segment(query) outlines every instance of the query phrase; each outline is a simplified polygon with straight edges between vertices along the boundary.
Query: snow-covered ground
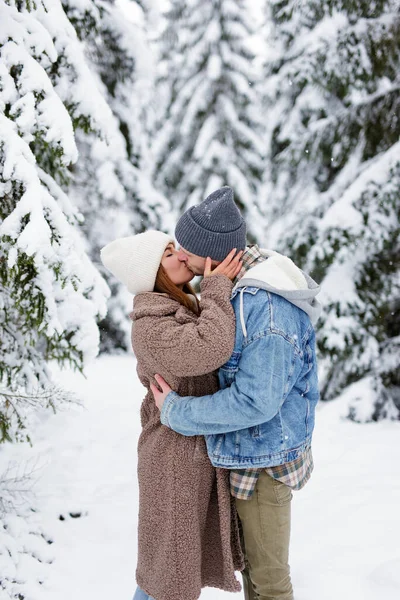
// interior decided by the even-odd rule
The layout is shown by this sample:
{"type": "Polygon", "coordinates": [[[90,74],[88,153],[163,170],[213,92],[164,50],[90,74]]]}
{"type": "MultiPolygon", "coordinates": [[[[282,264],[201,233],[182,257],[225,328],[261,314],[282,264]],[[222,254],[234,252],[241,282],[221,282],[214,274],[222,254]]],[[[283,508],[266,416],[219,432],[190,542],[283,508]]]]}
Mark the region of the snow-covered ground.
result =
{"type": "MultiPolygon", "coordinates": [[[[139,410],[143,389],[137,379],[134,358],[130,356],[98,358],[87,371],[87,378],[69,371],[59,374],[60,381],[84,400],[85,409],[62,412],[39,420],[35,429],[32,448],[26,444],[2,446],[0,462],[14,461],[36,465],[35,505],[39,510],[35,515],[46,537],[53,542],[48,548],[52,564],[44,567],[45,584],[32,590],[32,598],[44,600],[130,600],[135,589],[136,535],[138,500],[136,476],[136,444],[140,429],[139,410]]],[[[400,462],[399,423],[383,422],[377,424],[357,425],[341,418],[346,411],[343,401],[319,406],[314,442],[315,471],[308,486],[294,495],[291,558],[292,572],[297,600],[397,600],[400,596],[400,528],[399,524],[400,488],[399,468],[400,462]]],[[[207,588],[201,595],[201,600],[219,600],[241,598],[243,594],[230,594],[207,588]]]]}

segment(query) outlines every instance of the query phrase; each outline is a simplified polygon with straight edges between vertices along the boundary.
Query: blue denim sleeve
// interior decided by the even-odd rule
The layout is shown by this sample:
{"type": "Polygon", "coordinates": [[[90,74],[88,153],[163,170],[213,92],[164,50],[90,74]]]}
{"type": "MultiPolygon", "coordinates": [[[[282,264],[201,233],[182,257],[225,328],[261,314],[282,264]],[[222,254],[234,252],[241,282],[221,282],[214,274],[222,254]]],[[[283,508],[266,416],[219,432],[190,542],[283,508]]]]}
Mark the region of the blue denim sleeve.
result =
{"type": "Polygon", "coordinates": [[[255,426],[270,420],[276,415],[293,384],[293,376],[295,357],[294,346],[280,334],[268,334],[252,341],[243,350],[235,377],[231,385],[211,395],[199,397],[181,397],[174,392],[168,394],[161,412],[161,422],[177,432],[187,436],[225,433],[255,426]]]}

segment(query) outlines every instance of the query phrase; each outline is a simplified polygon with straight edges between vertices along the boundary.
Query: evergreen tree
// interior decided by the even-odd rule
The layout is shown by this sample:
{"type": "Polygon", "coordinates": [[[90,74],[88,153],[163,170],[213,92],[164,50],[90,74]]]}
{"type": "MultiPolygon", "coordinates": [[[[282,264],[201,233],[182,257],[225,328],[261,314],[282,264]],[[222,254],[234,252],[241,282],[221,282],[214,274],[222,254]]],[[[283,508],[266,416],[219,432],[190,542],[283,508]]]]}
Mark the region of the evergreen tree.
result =
{"type": "Polygon", "coordinates": [[[236,200],[247,216],[251,209],[262,169],[260,127],[257,118],[257,98],[254,88],[255,78],[254,57],[249,48],[248,39],[254,32],[244,1],[220,0],[205,3],[195,0],[184,3],[175,0],[167,13],[165,34],[161,38],[161,72],[163,80],[163,91],[168,85],[167,104],[160,129],[153,148],[155,160],[154,174],[155,184],[170,199],[178,213],[199,202],[213,189],[228,184],[234,188],[236,200]]]}
{"type": "MultiPolygon", "coordinates": [[[[181,76],[181,70],[185,58],[180,46],[183,28],[188,15],[189,7],[186,0],[170,0],[168,7],[163,14],[163,23],[161,27],[161,31],[154,34],[152,41],[157,57],[156,88],[157,86],[157,102],[155,106],[155,130],[161,129],[165,125],[165,121],[168,116],[171,107],[175,102],[182,83],[181,76]]],[[[166,184],[165,189],[169,189],[166,184]]]]}
{"type": "MultiPolygon", "coordinates": [[[[126,22],[113,4],[102,3],[100,8],[90,0],[63,7],[60,0],[41,0],[34,2],[9,0],[0,4],[0,218],[0,293],[1,312],[0,378],[3,392],[0,396],[0,440],[19,435],[18,430],[24,427],[24,417],[18,397],[33,402],[49,396],[39,391],[52,385],[48,363],[52,360],[81,369],[97,354],[99,343],[98,321],[105,316],[109,290],[99,271],[98,248],[117,236],[132,234],[146,226],[158,226],[158,215],[165,204],[163,197],[154,191],[140,163],[142,154],[140,132],[134,124],[138,119],[132,75],[135,26],[126,22]],[[89,30],[86,41],[76,35],[89,30]],[[88,218],[83,225],[83,214],[88,218]]],[[[125,326],[125,339],[113,339],[113,345],[126,346],[129,328],[128,314],[131,300],[129,294],[122,300],[117,293],[106,328],[119,332],[125,326]]]]}
{"type": "MultiPolygon", "coordinates": [[[[68,65],[79,83],[82,77],[90,77],[80,62],[82,57],[74,32],[57,1],[32,4],[11,1],[0,5],[1,36],[0,43],[1,60],[0,111],[0,183],[1,195],[0,256],[1,316],[0,378],[3,385],[13,389],[49,384],[50,376],[45,362],[52,360],[71,364],[80,369],[97,352],[98,334],[96,319],[106,311],[107,287],[85,254],[83,243],[77,229],[82,216],[62,189],[69,181],[68,166],[78,158],[74,138],[74,126],[90,127],[89,101],[84,108],[80,103],[82,97],[76,96],[74,105],[63,102],[49,74],[57,79],[57,87],[67,87],[68,83],[63,74],[68,72],[68,65]],[[53,43],[57,31],[59,48],[53,43]]],[[[97,109],[109,113],[108,107],[104,104],[97,109]]]]}
{"type": "Polygon", "coordinates": [[[55,560],[53,541],[40,523],[39,511],[32,489],[37,477],[33,465],[25,464],[19,460],[19,464],[11,463],[7,465],[1,464],[0,469],[0,562],[1,566],[0,589],[0,597],[4,600],[35,600],[43,589],[42,585],[50,573],[51,565],[55,560]]]}
{"type": "Polygon", "coordinates": [[[99,90],[113,113],[100,137],[96,133],[78,130],[76,136],[80,159],[72,168],[73,178],[70,189],[85,219],[82,226],[88,245],[88,253],[108,283],[112,292],[106,318],[100,323],[101,349],[106,351],[127,350],[130,346],[130,322],[127,315],[131,302],[131,296],[123,286],[113,278],[100,262],[99,256],[100,248],[113,239],[134,234],[149,228],[172,228],[168,220],[162,220],[161,215],[169,212],[169,206],[163,197],[153,189],[150,183],[148,148],[147,108],[152,92],[152,73],[151,54],[145,36],[145,15],[136,2],[136,21],[130,20],[112,0],[103,1],[91,0],[85,3],[63,0],[64,9],[83,45],[87,64],[96,76],[99,90]]]}
{"type": "Polygon", "coordinates": [[[374,420],[387,416],[399,418],[400,408],[399,345],[399,282],[400,106],[400,14],[396,0],[358,1],[332,0],[323,3],[314,1],[272,0],[268,5],[270,51],[266,62],[264,104],[267,121],[267,157],[262,201],[269,234],[269,243],[288,253],[322,284],[325,311],[319,327],[318,344],[321,360],[321,380],[322,398],[328,401],[344,393],[349,400],[349,416],[356,420],[374,420]]]}

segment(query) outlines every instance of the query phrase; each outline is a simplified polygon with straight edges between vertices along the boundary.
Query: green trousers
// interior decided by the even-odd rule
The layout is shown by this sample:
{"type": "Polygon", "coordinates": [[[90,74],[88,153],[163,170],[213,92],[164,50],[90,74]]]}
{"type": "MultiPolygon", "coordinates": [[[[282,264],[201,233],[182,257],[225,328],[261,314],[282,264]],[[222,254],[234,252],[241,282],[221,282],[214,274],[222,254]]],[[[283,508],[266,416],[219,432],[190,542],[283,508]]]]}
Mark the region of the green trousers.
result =
{"type": "Polygon", "coordinates": [[[262,471],[257,482],[253,495],[247,500],[236,499],[236,504],[241,526],[242,542],[245,556],[246,568],[242,573],[245,600],[293,600],[293,591],[290,576],[290,569],[288,564],[290,535],[292,493],[290,488],[262,471]]]}

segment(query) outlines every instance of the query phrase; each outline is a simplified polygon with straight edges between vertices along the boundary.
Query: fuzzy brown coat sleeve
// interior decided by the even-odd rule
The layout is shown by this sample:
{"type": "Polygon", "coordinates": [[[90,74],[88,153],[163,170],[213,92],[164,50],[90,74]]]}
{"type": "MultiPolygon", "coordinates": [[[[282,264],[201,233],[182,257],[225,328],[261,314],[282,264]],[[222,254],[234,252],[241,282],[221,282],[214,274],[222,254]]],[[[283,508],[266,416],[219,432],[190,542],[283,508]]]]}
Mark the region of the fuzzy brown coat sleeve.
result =
{"type": "Polygon", "coordinates": [[[152,359],[167,371],[178,377],[198,376],[214,371],[227,361],[233,352],[235,335],[235,318],[230,299],[233,284],[225,275],[214,275],[203,279],[201,286],[201,314],[192,323],[183,318],[179,323],[179,309],[175,314],[152,318],[151,316],[140,319],[136,326],[141,327],[141,335],[135,335],[136,339],[141,338],[145,344],[145,351],[152,354],[152,359]]]}

